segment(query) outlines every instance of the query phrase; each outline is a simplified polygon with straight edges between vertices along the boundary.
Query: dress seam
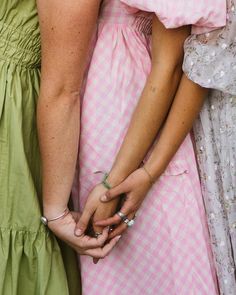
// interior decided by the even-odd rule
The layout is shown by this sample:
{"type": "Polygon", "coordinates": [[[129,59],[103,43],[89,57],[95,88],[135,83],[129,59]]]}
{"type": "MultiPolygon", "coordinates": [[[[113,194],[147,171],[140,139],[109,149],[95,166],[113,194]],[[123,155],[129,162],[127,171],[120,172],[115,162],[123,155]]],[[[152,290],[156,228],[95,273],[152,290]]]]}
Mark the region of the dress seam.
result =
{"type": "Polygon", "coordinates": [[[10,231],[21,232],[34,234],[38,233],[42,233],[47,235],[50,233],[45,229],[34,230],[26,229],[26,227],[0,227],[0,231],[10,231]]]}
{"type": "Polygon", "coordinates": [[[20,61],[13,57],[2,57],[0,54],[0,60],[6,62],[8,62],[10,64],[14,64],[15,66],[30,70],[36,70],[40,69],[41,65],[42,64],[28,65],[20,62],[20,61]]]}

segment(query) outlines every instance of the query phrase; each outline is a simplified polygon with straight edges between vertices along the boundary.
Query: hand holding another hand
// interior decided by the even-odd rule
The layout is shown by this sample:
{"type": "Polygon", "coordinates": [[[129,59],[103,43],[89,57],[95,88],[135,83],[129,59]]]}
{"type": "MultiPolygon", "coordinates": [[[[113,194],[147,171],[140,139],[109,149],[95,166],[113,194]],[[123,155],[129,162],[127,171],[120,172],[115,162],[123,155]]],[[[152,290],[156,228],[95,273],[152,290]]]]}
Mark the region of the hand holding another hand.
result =
{"type": "MultiPolygon", "coordinates": [[[[144,168],[140,168],[135,171],[126,178],[122,183],[115,187],[105,193],[105,195],[101,196],[101,201],[108,204],[112,200],[117,199],[121,195],[125,193],[126,197],[122,207],[120,211],[130,220],[134,218],[136,213],[141,206],[143,201],[145,198],[153,183],[152,182],[150,176],[144,168]]],[[[117,214],[110,218],[95,222],[95,225],[104,227],[109,226],[116,225],[116,227],[109,236],[111,239],[122,234],[127,228],[127,224],[122,221],[121,217],[117,214]]]]}
{"type": "Polygon", "coordinates": [[[117,205],[119,201],[118,199],[112,200],[111,202],[107,203],[102,203],[100,199],[108,190],[109,189],[105,188],[103,184],[99,184],[94,187],[94,188],[90,193],[89,195],[81,216],[78,221],[76,226],[75,233],[78,236],[83,235],[86,231],[91,223],[92,227],[93,225],[93,233],[90,234],[92,234],[99,235],[102,231],[103,233],[104,226],[96,226],[93,222],[100,220],[105,219],[112,216],[116,211],[117,205]]]}
{"type": "Polygon", "coordinates": [[[109,254],[119,240],[119,237],[112,239],[109,243],[105,244],[108,238],[109,230],[108,228],[104,228],[101,235],[97,238],[92,238],[84,234],[80,236],[75,236],[75,230],[76,224],[80,217],[80,214],[76,212],[71,212],[61,219],[48,223],[49,229],[59,238],[65,242],[75,250],[78,254],[82,255],[86,255],[90,256],[94,258],[103,258],[109,254]]]}

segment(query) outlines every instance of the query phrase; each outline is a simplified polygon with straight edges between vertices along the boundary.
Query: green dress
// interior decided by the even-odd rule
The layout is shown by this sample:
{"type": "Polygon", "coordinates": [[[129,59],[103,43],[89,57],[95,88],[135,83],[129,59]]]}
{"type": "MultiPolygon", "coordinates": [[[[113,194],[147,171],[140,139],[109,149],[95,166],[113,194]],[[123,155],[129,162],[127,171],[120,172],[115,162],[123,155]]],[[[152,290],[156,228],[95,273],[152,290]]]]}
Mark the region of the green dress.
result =
{"type": "Polygon", "coordinates": [[[76,260],[73,252],[65,246],[59,247],[57,240],[40,222],[40,217],[42,213],[40,166],[40,159],[36,128],[36,107],[39,90],[40,72],[40,37],[36,5],[35,0],[1,0],[0,7],[0,295],[76,295],[80,293],[76,260]]]}

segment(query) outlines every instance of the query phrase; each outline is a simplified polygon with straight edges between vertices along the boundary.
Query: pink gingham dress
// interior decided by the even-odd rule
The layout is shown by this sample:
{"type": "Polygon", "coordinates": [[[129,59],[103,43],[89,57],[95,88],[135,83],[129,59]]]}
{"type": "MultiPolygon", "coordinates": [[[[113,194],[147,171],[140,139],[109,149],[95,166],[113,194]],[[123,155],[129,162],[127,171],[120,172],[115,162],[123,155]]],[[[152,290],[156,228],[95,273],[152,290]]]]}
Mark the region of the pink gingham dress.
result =
{"type": "MultiPolygon", "coordinates": [[[[218,295],[215,280],[215,275],[210,248],[204,209],[192,143],[188,136],[164,173],[148,194],[139,212],[134,226],[123,235],[117,246],[109,256],[95,265],[90,257],[81,257],[81,267],[83,295],[218,295]]],[[[126,133],[132,114],[139,99],[151,67],[150,46],[150,39],[152,14],[148,13],[134,14],[127,9],[127,5],[117,0],[105,0],[102,5],[98,31],[98,39],[91,62],[84,94],[82,108],[82,122],[79,164],[79,202],[82,211],[90,190],[101,180],[101,175],[94,174],[95,171],[109,171],[126,133]]],[[[145,1],[151,3],[156,1],[145,1]]]]}

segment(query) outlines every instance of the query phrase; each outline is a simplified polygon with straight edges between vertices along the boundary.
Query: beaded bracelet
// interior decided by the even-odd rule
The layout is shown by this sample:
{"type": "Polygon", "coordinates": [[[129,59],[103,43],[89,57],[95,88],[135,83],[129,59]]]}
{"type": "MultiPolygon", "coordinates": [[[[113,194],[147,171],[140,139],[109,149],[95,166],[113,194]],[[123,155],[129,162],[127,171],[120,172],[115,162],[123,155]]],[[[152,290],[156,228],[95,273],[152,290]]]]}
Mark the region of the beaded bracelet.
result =
{"type": "Polygon", "coordinates": [[[108,181],[107,180],[109,176],[109,174],[105,172],[101,171],[98,171],[94,173],[97,174],[102,173],[104,175],[102,180],[101,184],[103,184],[103,186],[109,190],[112,188],[112,187],[108,181]]]}

